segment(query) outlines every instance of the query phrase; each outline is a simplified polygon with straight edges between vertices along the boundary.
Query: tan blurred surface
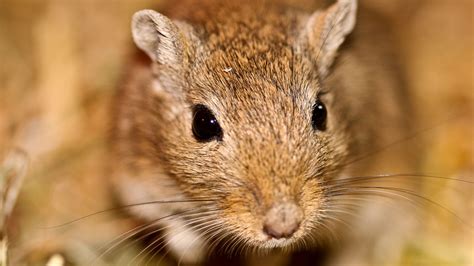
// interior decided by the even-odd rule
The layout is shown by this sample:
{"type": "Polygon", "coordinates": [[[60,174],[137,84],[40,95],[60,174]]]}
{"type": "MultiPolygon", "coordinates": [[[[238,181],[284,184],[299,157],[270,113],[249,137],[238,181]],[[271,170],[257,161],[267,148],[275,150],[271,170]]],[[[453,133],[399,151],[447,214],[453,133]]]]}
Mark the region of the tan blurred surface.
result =
{"type": "MultiPolygon", "coordinates": [[[[130,18],[134,11],[153,6],[151,1],[108,0],[104,1],[1,0],[0,8],[0,154],[16,146],[26,149],[32,162],[16,211],[17,217],[11,224],[10,229],[15,239],[11,244],[13,254],[19,254],[35,244],[36,240],[51,237],[51,230],[39,229],[45,226],[58,224],[111,206],[102,198],[109,193],[102,185],[106,175],[102,163],[106,158],[106,145],[109,105],[132,47],[129,28],[130,18]]],[[[419,156],[421,173],[473,180],[473,152],[474,148],[473,129],[474,79],[473,0],[362,0],[380,11],[396,23],[407,77],[415,96],[413,100],[420,117],[419,130],[429,128],[410,141],[427,144],[428,149],[419,156]]],[[[400,265],[474,265],[474,248],[472,222],[474,218],[473,186],[454,181],[437,181],[424,186],[424,195],[453,211],[471,226],[460,223],[458,218],[435,206],[429,204],[423,212],[423,226],[415,241],[406,246],[400,265]]],[[[121,232],[121,226],[129,222],[125,218],[118,221],[116,226],[109,226],[103,217],[95,217],[60,229],[72,233],[74,245],[81,247],[82,229],[93,226],[97,234],[86,236],[99,244],[104,239],[110,240],[121,232]]],[[[79,254],[94,254],[98,250],[89,250],[85,246],[79,254]]]]}

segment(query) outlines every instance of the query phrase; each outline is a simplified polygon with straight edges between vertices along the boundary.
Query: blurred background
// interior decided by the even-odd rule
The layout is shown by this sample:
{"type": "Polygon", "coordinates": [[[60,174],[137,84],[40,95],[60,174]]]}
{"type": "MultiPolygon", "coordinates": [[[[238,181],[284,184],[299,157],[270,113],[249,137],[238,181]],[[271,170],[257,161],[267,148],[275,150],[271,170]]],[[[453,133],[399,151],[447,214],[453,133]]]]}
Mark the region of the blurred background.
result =
{"type": "MultiPolygon", "coordinates": [[[[100,215],[58,228],[44,229],[112,206],[107,199],[111,192],[104,184],[106,177],[107,143],[110,104],[133,48],[130,31],[130,18],[135,11],[145,8],[159,8],[161,1],[137,0],[0,0],[0,155],[5,159],[11,150],[19,147],[25,151],[29,159],[29,166],[16,207],[8,223],[9,251],[13,260],[20,258],[25,261],[46,261],[51,253],[64,251],[80,263],[98,254],[98,248],[122,233],[132,223],[125,216],[114,217],[112,227],[110,213],[100,215]]],[[[427,148],[417,156],[420,163],[420,173],[463,179],[473,181],[474,151],[474,85],[473,0],[360,0],[388,17],[396,26],[397,39],[400,45],[405,74],[412,89],[420,130],[427,129],[409,141],[425,144],[427,148]]],[[[423,225],[413,241],[404,248],[397,265],[474,265],[474,243],[473,234],[474,206],[473,185],[450,180],[437,180],[423,186],[423,194],[455,213],[457,217],[430,203],[420,211],[423,225]]],[[[124,260],[136,254],[136,246],[121,250],[124,260]]]]}

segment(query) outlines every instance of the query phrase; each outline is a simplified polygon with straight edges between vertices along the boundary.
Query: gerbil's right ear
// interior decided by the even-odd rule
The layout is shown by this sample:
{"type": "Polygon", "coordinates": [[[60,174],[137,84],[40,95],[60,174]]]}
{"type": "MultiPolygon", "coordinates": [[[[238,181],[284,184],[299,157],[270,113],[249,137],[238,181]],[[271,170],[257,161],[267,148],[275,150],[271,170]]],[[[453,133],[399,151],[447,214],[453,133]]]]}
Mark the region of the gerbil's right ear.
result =
{"type": "Polygon", "coordinates": [[[186,38],[175,23],[165,16],[152,10],[141,10],[134,14],[132,20],[132,29],[133,39],[136,45],[142,50],[154,61],[160,64],[169,66],[173,68],[182,64],[183,62],[186,43],[186,38]]]}

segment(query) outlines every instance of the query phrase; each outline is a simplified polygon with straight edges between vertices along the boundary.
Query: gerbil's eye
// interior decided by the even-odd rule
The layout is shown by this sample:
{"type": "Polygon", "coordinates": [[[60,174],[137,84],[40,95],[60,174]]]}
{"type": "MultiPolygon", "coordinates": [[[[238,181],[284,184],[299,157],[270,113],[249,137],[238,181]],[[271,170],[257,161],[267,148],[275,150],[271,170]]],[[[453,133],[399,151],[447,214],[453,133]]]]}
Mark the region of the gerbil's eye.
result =
{"type": "Polygon", "coordinates": [[[214,140],[222,140],[222,130],[217,120],[211,111],[204,105],[199,104],[193,107],[193,118],[192,131],[194,136],[198,141],[203,142],[208,142],[214,140]]]}
{"type": "Polygon", "coordinates": [[[327,110],[324,104],[319,100],[318,99],[313,108],[312,117],[312,125],[315,130],[318,130],[323,131],[326,129],[327,111],[327,110]]]}

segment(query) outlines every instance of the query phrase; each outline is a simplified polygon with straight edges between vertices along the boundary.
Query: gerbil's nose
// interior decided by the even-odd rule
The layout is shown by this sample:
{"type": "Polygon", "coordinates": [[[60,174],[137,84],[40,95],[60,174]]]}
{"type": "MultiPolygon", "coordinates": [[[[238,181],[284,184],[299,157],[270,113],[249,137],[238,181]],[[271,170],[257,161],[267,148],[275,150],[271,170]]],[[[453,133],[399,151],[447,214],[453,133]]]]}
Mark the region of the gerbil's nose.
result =
{"type": "Polygon", "coordinates": [[[289,202],[284,203],[276,204],[268,211],[265,217],[264,222],[263,231],[269,236],[277,239],[284,238],[288,238],[292,236],[298,229],[300,224],[303,217],[303,214],[300,208],[295,203],[289,202]]]}

